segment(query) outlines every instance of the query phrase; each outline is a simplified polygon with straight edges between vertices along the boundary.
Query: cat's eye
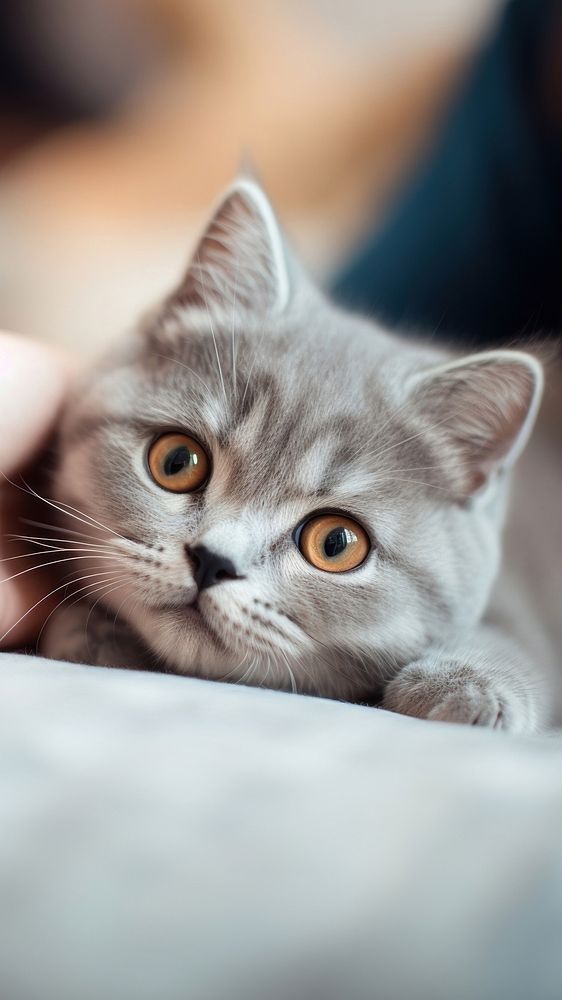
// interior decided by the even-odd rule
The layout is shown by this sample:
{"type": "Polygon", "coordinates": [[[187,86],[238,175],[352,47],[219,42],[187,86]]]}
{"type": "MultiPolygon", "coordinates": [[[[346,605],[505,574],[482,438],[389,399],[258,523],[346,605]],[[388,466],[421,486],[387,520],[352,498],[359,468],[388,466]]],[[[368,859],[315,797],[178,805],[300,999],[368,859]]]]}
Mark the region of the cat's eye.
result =
{"type": "Polygon", "coordinates": [[[148,466],[153,479],[161,488],[177,493],[184,493],[196,490],[202,486],[208,478],[210,467],[208,456],[198,441],[188,435],[176,432],[164,434],[152,443],[148,453],[148,466]]]}
{"type": "Polygon", "coordinates": [[[346,572],[359,566],[366,558],[370,549],[370,543],[367,533],[355,520],[340,514],[321,514],[311,518],[303,525],[298,535],[298,545],[301,552],[308,562],[319,569],[332,573],[346,572]]]}

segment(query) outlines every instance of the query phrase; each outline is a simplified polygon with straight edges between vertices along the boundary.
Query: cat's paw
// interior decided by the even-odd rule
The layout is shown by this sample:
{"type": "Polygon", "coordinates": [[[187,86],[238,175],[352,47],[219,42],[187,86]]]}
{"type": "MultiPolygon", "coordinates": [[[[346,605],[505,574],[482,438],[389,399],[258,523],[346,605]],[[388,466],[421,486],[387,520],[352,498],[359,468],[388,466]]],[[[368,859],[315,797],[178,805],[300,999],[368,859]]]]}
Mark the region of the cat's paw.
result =
{"type": "Polygon", "coordinates": [[[422,663],[409,665],[386,687],[382,707],[391,711],[420,718],[492,728],[512,728],[513,709],[505,692],[499,691],[493,680],[488,679],[469,666],[461,663],[452,662],[430,669],[422,663]]]}

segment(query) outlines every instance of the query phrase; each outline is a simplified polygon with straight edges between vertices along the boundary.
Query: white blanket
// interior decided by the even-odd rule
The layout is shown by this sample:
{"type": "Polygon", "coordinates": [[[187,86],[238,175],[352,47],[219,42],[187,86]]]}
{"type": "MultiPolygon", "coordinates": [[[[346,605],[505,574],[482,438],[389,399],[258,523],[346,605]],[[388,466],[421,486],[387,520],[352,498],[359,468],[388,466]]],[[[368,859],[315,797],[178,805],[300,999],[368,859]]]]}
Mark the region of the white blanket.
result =
{"type": "Polygon", "coordinates": [[[3,1000],[323,1000],[442,1000],[558,1000],[562,994],[562,745],[558,739],[515,739],[501,733],[410,720],[375,710],[301,697],[167,676],[88,668],[0,654],[0,994],[3,1000]]]}

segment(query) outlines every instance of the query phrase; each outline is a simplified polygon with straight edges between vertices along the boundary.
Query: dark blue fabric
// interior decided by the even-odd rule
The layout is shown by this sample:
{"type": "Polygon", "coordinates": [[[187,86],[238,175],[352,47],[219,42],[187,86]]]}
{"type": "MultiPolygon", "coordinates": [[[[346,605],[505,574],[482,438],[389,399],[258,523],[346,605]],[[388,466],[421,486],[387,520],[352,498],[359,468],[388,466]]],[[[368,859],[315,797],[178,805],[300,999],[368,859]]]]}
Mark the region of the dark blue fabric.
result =
{"type": "Polygon", "coordinates": [[[333,291],[337,300],[378,316],[395,326],[425,330],[475,343],[512,342],[538,330],[551,332],[562,327],[562,144],[552,125],[547,125],[539,101],[540,62],[546,35],[558,9],[562,12],[562,0],[513,0],[506,9],[492,39],[479,57],[450,111],[432,152],[401,193],[380,229],[368,240],[335,283],[333,291]]]}

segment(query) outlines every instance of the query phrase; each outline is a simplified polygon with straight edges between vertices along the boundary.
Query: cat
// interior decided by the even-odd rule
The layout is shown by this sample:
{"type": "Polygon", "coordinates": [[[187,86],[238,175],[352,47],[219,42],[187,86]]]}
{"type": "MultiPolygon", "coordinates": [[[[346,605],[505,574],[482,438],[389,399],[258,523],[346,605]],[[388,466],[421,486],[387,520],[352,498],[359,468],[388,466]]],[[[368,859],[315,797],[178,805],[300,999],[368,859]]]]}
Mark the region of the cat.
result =
{"type": "Polygon", "coordinates": [[[525,613],[517,605],[513,623],[499,571],[512,467],[529,439],[542,395],[542,365],[526,351],[497,350],[460,357],[440,347],[400,337],[368,319],[341,311],[313,285],[287,245],[263,190],[252,180],[240,179],[222,196],[182,281],[98,366],[80,378],[67,403],[58,436],[52,496],[62,518],[58,540],[37,536],[35,544],[57,546],[72,575],[60,588],[61,603],[44,628],[40,649],[45,656],[101,665],[160,670],[374,704],[406,715],[526,732],[541,731],[553,718],[556,652],[543,645],[537,658],[516,631],[525,613]]]}

